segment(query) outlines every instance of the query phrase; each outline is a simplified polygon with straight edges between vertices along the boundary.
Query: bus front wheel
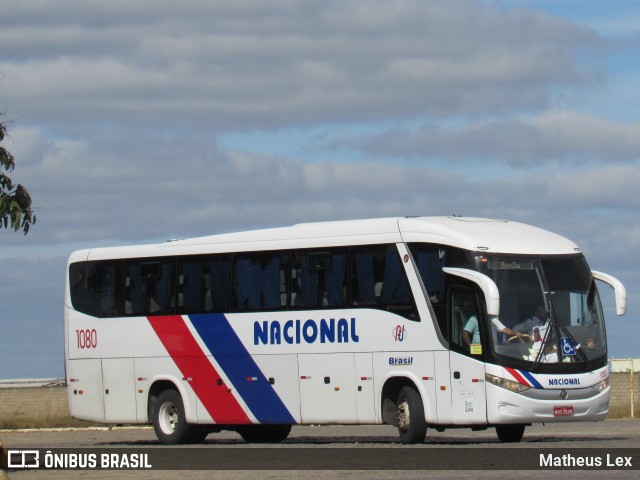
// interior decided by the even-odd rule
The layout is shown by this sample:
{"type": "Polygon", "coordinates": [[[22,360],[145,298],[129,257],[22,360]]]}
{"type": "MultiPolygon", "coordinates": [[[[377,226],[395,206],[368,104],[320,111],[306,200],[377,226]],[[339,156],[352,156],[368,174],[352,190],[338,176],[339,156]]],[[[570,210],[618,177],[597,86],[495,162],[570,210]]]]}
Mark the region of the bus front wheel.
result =
{"type": "Polygon", "coordinates": [[[504,443],[516,443],[520,442],[523,436],[525,429],[525,425],[519,424],[515,424],[511,425],[498,425],[495,427],[497,436],[500,441],[504,443]]]}
{"type": "Polygon", "coordinates": [[[187,423],[182,398],[176,390],[170,389],[160,393],[155,401],[153,412],[153,424],[156,435],[160,443],[170,445],[182,443],[200,442],[204,440],[207,432],[198,428],[198,426],[191,426],[187,423]]]}
{"type": "Polygon", "coordinates": [[[424,412],[424,406],[420,395],[412,386],[404,386],[400,391],[397,403],[397,419],[398,427],[401,443],[407,444],[423,443],[426,435],[427,427],[424,412]]]}

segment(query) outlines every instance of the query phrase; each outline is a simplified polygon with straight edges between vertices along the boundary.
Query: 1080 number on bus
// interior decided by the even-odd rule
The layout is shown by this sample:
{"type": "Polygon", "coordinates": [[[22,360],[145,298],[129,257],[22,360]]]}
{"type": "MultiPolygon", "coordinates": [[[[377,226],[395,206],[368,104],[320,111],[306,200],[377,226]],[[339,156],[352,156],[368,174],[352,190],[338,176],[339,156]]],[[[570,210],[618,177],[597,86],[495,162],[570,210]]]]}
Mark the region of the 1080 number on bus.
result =
{"type": "Polygon", "coordinates": [[[80,330],[76,330],[77,340],[77,347],[80,349],[97,348],[97,333],[96,329],[82,329],[80,330]]]}

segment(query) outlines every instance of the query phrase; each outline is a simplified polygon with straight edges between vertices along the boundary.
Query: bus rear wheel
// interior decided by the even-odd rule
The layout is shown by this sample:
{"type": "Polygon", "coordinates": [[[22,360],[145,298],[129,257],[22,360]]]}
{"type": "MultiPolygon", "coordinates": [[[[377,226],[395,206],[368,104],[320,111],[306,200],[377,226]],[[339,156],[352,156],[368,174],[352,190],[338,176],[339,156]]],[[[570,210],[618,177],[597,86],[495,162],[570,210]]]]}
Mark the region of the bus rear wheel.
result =
{"type": "Polygon", "coordinates": [[[497,436],[500,441],[504,443],[516,443],[520,442],[523,436],[525,429],[525,425],[519,424],[512,425],[498,425],[495,427],[497,436]]]}
{"type": "Polygon", "coordinates": [[[187,443],[201,443],[209,432],[203,428],[197,425],[189,425],[186,420],[183,401],[180,394],[176,390],[170,389],[160,393],[155,401],[153,409],[153,422],[154,430],[159,441],[163,444],[171,445],[187,443]]]}
{"type": "Polygon", "coordinates": [[[279,443],[285,440],[288,436],[292,427],[291,425],[245,425],[238,428],[238,432],[245,441],[249,443],[279,443]]]}
{"type": "Polygon", "coordinates": [[[397,419],[398,427],[401,443],[406,444],[414,444],[424,442],[426,435],[427,427],[424,412],[424,406],[420,395],[412,386],[404,386],[400,391],[397,403],[397,419]]]}

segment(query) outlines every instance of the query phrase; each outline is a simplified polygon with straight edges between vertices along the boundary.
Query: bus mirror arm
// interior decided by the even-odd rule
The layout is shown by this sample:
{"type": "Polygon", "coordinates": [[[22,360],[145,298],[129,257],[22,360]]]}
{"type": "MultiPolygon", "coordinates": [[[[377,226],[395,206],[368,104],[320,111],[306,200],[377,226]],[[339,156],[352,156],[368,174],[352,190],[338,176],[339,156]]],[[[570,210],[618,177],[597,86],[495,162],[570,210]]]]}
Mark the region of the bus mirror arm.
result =
{"type": "Polygon", "coordinates": [[[608,274],[596,271],[591,271],[594,279],[604,282],[613,288],[615,293],[616,312],[618,316],[625,315],[627,310],[627,296],[626,289],[622,283],[616,278],[608,274]]]}
{"type": "Polygon", "coordinates": [[[499,316],[500,297],[498,288],[493,280],[489,277],[479,272],[472,270],[460,268],[443,267],[443,271],[448,274],[464,278],[473,282],[480,287],[484,295],[488,316],[499,316]]]}

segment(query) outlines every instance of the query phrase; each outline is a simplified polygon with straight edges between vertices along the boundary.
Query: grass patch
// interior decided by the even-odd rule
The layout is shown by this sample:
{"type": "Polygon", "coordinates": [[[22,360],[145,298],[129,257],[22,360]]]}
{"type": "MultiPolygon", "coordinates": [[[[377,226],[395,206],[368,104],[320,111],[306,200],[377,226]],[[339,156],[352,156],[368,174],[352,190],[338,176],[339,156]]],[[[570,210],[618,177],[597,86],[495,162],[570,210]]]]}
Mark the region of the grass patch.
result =
{"type": "MultiPolygon", "coordinates": [[[[616,419],[631,418],[631,411],[630,406],[621,406],[613,407],[610,405],[609,411],[607,419],[616,419]]],[[[634,412],[636,417],[637,417],[640,412],[634,412]]]]}
{"type": "Polygon", "coordinates": [[[27,429],[50,428],[83,428],[97,426],[106,426],[103,424],[80,420],[70,417],[46,418],[30,418],[21,415],[10,419],[0,419],[0,429],[5,429],[9,430],[14,429],[27,429]]]}

